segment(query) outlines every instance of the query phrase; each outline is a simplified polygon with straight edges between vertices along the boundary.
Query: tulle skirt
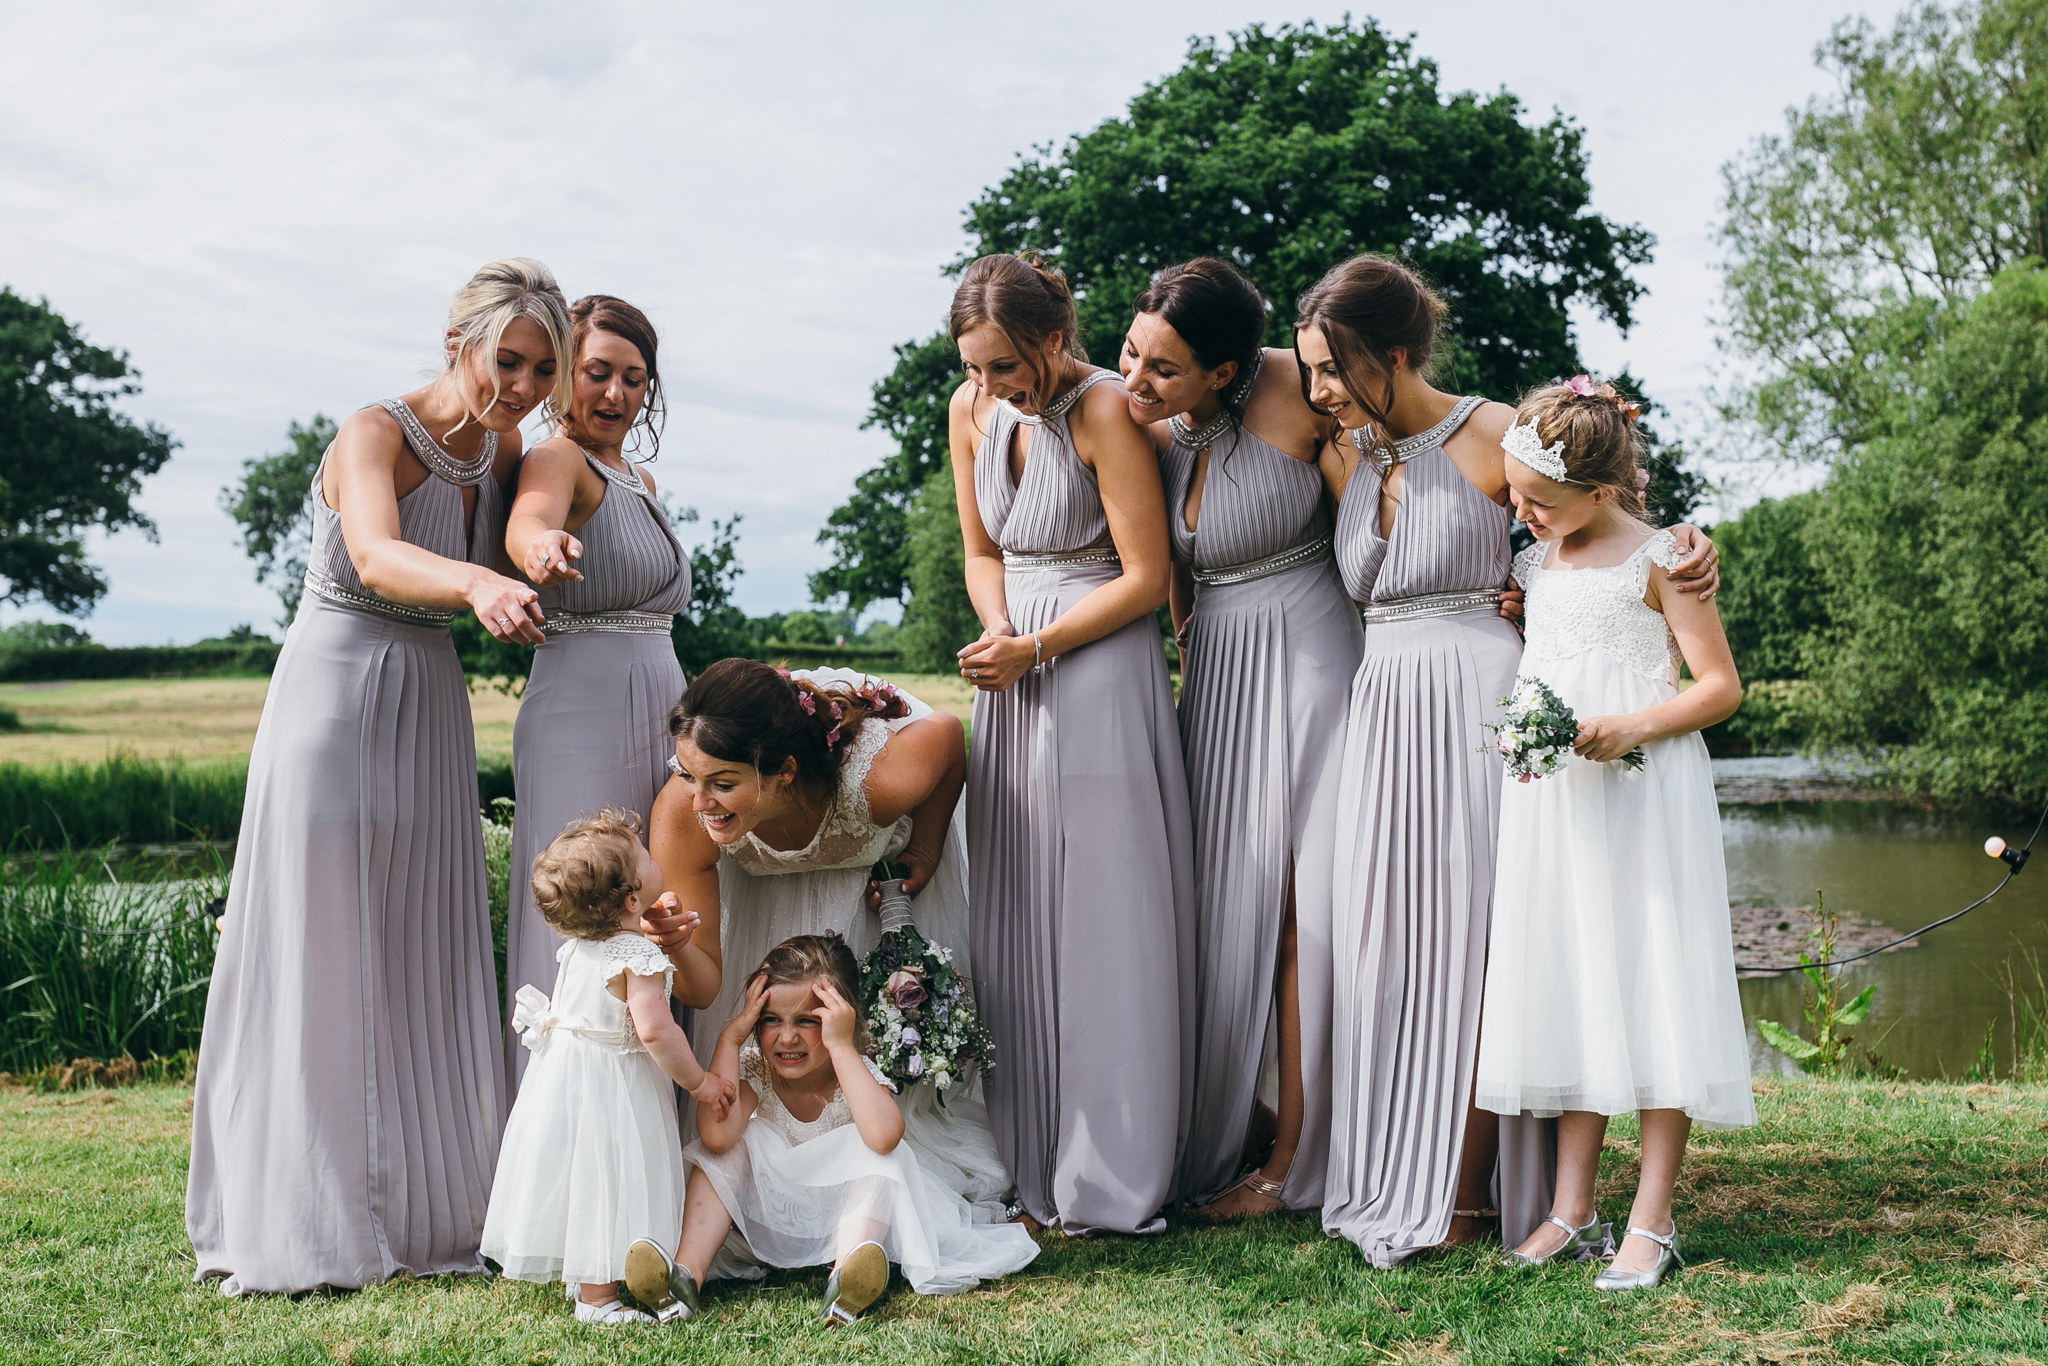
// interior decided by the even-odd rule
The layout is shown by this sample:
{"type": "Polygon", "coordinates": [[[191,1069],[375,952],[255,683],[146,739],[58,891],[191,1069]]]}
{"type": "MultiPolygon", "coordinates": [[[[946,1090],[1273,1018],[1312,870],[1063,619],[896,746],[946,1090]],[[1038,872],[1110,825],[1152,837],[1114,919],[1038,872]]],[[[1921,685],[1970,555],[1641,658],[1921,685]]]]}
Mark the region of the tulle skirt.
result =
{"type": "Polygon", "coordinates": [[[905,1141],[888,1154],[874,1153],[851,1123],[795,1146],[767,1123],[749,1122],[733,1149],[713,1155],[699,1141],[684,1151],[684,1160],[702,1171],[733,1220],[733,1230],[706,1274],[707,1278],[759,1278],[767,1267],[805,1267],[830,1263],[863,1241],[877,1241],[919,1294],[951,1294],[1021,1269],[1035,1258],[1038,1246],[1020,1224],[978,1221],[974,1209],[943,1182],[928,1175],[915,1145],[905,1141]]]}
{"type": "MultiPolygon", "coordinates": [[[[1650,743],[1643,771],[1571,757],[1561,772],[1525,783],[1506,781],[1476,1090],[1477,1105],[1504,1114],[1553,1115],[1565,1110],[1615,1114],[1653,1108],[1682,1110],[1707,1129],[1730,1129],[1755,1123],[1747,1043],[1734,969],[1725,871],[1710,761],[1697,733],[1650,743]]],[[[1581,719],[1636,712],[1675,697],[1675,689],[1622,669],[1597,650],[1525,666],[1522,672],[1543,678],[1581,719]]]]}
{"type": "Polygon", "coordinates": [[[506,1130],[482,1236],[482,1251],[508,1278],[536,1282],[602,1283],[622,1279],[627,1248],[640,1237],[673,1248],[681,1229],[686,1175],[671,1081],[645,1051],[624,1052],[574,1036],[558,1034],[530,1064],[506,1130]]]}

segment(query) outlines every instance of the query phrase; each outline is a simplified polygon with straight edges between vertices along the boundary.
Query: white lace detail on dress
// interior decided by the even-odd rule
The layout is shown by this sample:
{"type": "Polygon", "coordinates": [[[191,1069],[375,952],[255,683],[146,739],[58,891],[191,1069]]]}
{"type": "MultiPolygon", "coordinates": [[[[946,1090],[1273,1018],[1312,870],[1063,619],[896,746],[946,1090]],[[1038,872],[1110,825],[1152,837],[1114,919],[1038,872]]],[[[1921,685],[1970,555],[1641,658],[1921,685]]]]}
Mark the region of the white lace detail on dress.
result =
{"type": "Polygon", "coordinates": [[[792,1115],[776,1093],[767,1066],[756,1041],[750,1038],[741,1050],[742,1075],[757,1095],[758,1104],[753,1120],[764,1123],[783,1137],[793,1146],[824,1135],[853,1121],[851,1110],[842,1089],[836,1088],[817,1119],[806,1123],[792,1115]]]}
{"type": "Polygon", "coordinates": [[[838,790],[815,835],[804,848],[791,851],[773,850],[750,831],[723,851],[743,870],[754,875],[787,874],[868,865],[903,847],[909,838],[910,817],[906,815],[887,828],[874,825],[864,788],[873,763],[892,733],[887,723],[869,717],[852,740],[841,766],[838,790]]]}
{"type": "Polygon", "coordinates": [[[607,982],[625,972],[640,976],[659,976],[663,978],[664,995],[671,991],[674,967],[660,949],[640,935],[629,931],[623,931],[603,943],[603,980],[607,982]]]}
{"type": "Polygon", "coordinates": [[[1515,574],[1527,592],[1525,660],[1565,659],[1597,648],[1626,668],[1649,679],[1675,685],[1681,656],[1665,617],[1642,600],[1652,562],[1669,569],[1683,558],[1670,531],[1657,531],[1619,565],[1561,570],[1542,566],[1548,549],[1540,544],[1516,557],[1515,574]]]}

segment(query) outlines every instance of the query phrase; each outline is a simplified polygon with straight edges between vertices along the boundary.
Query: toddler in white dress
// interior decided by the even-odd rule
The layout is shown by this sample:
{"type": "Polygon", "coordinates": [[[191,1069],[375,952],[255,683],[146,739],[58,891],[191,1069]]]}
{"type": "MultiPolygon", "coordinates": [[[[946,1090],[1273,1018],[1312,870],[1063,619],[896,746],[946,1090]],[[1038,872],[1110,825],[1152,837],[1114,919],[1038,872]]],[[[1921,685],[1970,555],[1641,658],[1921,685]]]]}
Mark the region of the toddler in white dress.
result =
{"type": "Polygon", "coordinates": [[[1713,603],[1670,589],[1666,572],[1682,558],[1670,534],[1643,523],[1633,406],[1584,377],[1531,394],[1502,444],[1516,511],[1539,542],[1516,558],[1514,575],[1526,590],[1526,646],[1519,673],[1545,682],[1580,720],[1577,739],[1562,771],[1505,786],[1476,1085],[1476,1105],[1499,1113],[1559,1117],[1556,1196],[1550,1216],[1508,1259],[1519,1266],[1604,1255],[1613,1245],[1593,1206],[1598,1159],[1609,1115],[1636,1110],[1641,1123],[1641,1177],[1622,1246],[1595,1285],[1615,1290],[1654,1285],[1680,1263],[1670,1203],[1691,1124],[1724,1130],[1754,1123],[1746,1038],[1735,978],[1725,873],[1710,763],[1699,731],[1736,711],[1742,687],[1713,603]],[[1696,681],[1682,693],[1676,685],[1680,653],[1696,681]],[[1619,762],[1641,748],[1642,767],[1619,762]]]}
{"type": "Polygon", "coordinates": [[[570,1284],[578,1321],[601,1325],[652,1321],[650,1315],[623,1306],[617,1293],[631,1243],[649,1235],[672,1237],[682,1224],[685,1181],[672,1081],[692,1093],[707,1114],[728,1109],[733,1087],[700,1068],[668,1004],[673,969],[661,951],[635,932],[643,908],[662,895],[662,873],[637,837],[635,816],[609,811],[574,822],[535,860],[532,881],[536,904],[549,925],[569,937],[557,953],[558,973],[551,998],[528,984],[515,997],[514,1026],[534,1056],[508,1121],[482,1235],[482,1251],[509,1279],[570,1284]]]}
{"type": "Polygon", "coordinates": [[[946,1295],[1019,1270],[1035,1257],[1038,1247],[1021,1225],[977,1223],[966,1199],[922,1170],[915,1146],[903,1141],[904,1119],[889,1085],[860,1048],[859,965],[838,934],[797,936],[777,946],[748,978],[744,1005],[719,1037],[711,1071],[737,1083],[737,1100],[725,1113],[698,1110],[699,1139],[682,1154],[692,1169],[677,1259],[652,1238],[634,1245],[627,1263],[627,1283],[640,1302],[694,1313],[702,1282],[719,1277],[759,1278],[767,1267],[833,1266],[821,1309],[826,1323],[852,1323],[885,1291],[895,1263],[917,1293],[946,1295]]]}

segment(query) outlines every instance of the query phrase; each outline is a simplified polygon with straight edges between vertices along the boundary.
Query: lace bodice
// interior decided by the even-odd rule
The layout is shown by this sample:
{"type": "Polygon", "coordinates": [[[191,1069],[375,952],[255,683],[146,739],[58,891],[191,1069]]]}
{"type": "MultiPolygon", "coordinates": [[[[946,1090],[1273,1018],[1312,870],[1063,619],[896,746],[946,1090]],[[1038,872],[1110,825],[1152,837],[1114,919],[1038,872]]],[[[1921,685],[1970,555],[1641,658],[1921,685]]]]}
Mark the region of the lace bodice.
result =
{"type": "Polygon", "coordinates": [[[875,825],[864,788],[873,763],[892,733],[888,723],[869,717],[851,741],[840,770],[838,790],[815,835],[803,849],[785,851],[772,848],[749,831],[722,852],[739,867],[753,876],[800,873],[836,868],[863,867],[901,851],[909,841],[912,818],[907,814],[888,826],[875,825]]]}
{"type": "MultiPolygon", "coordinates": [[[[766,1123],[794,1147],[853,1122],[851,1110],[842,1088],[836,1088],[816,1120],[808,1122],[799,1120],[789,1111],[775,1091],[770,1073],[755,1039],[750,1038],[741,1048],[740,1057],[742,1077],[755,1093],[758,1103],[752,1122],[766,1123]]],[[[871,1060],[866,1060],[871,1074],[888,1089],[893,1089],[871,1060]]]]}
{"type": "Polygon", "coordinates": [[[1515,558],[1514,575],[1527,591],[1525,662],[1534,663],[1599,650],[1625,668],[1650,680],[1675,685],[1680,654],[1665,617],[1643,601],[1652,562],[1669,570],[1685,558],[1669,530],[1652,533],[1622,564],[1571,569],[1544,567],[1550,549],[1540,542],[1515,558]]]}
{"type": "Polygon", "coordinates": [[[528,983],[516,993],[513,1025],[527,1049],[539,1054],[558,1038],[573,1036],[622,1053],[645,1052],[625,1002],[609,992],[608,983],[623,973],[662,978],[665,996],[671,988],[674,969],[660,949],[638,934],[623,931],[604,941],[567,939],[557,951],[558,973],[552,997],[528,983]]]}

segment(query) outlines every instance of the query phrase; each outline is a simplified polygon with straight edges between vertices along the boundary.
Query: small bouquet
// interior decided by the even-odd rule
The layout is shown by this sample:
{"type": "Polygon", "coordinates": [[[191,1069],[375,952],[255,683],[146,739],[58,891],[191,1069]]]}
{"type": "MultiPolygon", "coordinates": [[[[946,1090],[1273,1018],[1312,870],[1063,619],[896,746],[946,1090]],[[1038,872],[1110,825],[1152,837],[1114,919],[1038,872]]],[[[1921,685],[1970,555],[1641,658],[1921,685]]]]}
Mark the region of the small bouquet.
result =
{"type": "Polygon", "coordinates": [[[898,1089],[929,1080],[943,1106],[945,1092],[972,1067],[987,1072],[994,1064],[994,1043],[975,1010],[969,984],[952,965],[951,951],[928,942],[909,920],[909,902],[887,864],[878,865],[882,894],[883,937],[863,963],[860,990],[866,1006],[871,1057],[898,1089]]]}
{"type": "MultiPolygon", "coordinates": [[[[1541,679],[1518,675],[1513,694],[1501,700],[1502,720],[1485,725],[1496,734],[1495,746],[1505,761],[1508,773],[1523,783],[1561,770],[1578,734],[1578,723],[1570,707],[1541,679]]],[[[1641,770],[1646,762],[1645,752],[1639,745],[1617,761],[1632,770],[1641,770]]]]}

